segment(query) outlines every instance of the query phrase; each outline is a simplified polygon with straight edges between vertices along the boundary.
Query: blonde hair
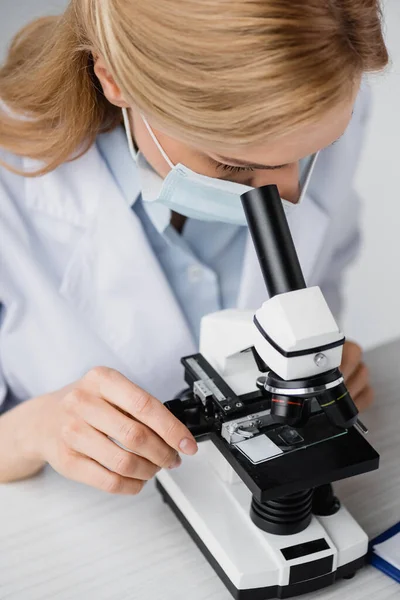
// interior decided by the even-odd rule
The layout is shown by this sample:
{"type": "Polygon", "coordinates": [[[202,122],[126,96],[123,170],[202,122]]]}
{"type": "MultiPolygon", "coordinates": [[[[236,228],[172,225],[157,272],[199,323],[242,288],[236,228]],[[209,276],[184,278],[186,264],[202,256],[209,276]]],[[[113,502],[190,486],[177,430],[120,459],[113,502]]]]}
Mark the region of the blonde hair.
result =
{"type": "Polygon", "coordinates": [[[99,133],[115,128],[121,121],[121,111],[106,100],[93,70],[94,56],[102,56],[122,91],[125,100],[181,139],[191,144],[241,146],[259,143],[267,137],[278,137],[318,118],[352,92],[355,80],[364,72],[381,70],[386,64],[388,57],[382,35],[379,0],[187,0],[71,0],[63,16],[42,18],[25,27],[13,40],[6,62],[0,70],[0,146],[17,155],[28,156],[44,164],[35,174],[45,173],[85,152],[99,133]]]}

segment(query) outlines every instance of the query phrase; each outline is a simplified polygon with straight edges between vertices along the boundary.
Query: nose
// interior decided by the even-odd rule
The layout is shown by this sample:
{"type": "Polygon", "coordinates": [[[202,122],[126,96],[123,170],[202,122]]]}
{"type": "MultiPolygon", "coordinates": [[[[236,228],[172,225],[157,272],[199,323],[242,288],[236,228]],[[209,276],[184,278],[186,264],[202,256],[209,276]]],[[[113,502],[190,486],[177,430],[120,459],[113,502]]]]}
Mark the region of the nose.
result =
{"type": "Polygon", "coordinates": [[[273,184],[277,185],[281,197],[291,202],[296,203],[298,202],[300,194],[299,175],[299,163],[297,162],[289,165],[281,169],[273,170],[260,170],[252,172],[248,185],[255,187],[260,187],[273,184]]]}

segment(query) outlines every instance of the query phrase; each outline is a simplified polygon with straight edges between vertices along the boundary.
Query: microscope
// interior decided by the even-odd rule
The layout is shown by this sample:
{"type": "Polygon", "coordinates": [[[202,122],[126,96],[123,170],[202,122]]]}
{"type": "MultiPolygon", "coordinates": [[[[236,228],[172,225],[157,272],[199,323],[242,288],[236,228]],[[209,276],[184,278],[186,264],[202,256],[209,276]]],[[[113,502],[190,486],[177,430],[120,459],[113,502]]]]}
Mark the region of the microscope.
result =
{"type": "Polygon", "coordinates": [[[182,358],[188,389],[166,405],[191,431],[200,444],[197,455],[185,461],[179,469],[159,472],[156,482],[159,491],[236,600],[265,600],[271,598],[287,598],[329,586],[338,578],[351,578],[365,562],[368,546],[368,537],[332,491],[332,482],[377,469],[380,457],[364,437],[367,430],[358,418],[358,411],[350,396],[339,368],[345,339],[338,327],[319,288],[306,286],[277,187],[265,186],[243,194],[241,199],[269,297],[257,311],[224,310],[204,317],[201,324],[200,353],[182,358]]]}

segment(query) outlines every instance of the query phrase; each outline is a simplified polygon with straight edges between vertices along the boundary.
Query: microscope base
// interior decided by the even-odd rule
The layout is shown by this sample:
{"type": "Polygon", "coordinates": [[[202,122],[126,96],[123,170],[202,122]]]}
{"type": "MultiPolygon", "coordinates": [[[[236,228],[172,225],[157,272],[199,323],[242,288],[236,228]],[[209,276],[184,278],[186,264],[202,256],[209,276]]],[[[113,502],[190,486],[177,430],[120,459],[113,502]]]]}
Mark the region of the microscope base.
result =
{"type": "Polygon", "coordinates": [[[236,600],[266,600],[272,598],[288,598],[330,586],[336,579],[353,576],[358,569],[364,565],[369,538],[343,506],[335,515],[327,517],[313,517],[307,529],[297,535],[279,536],[266,533],[254,525],[249,516],[251,494],[242,482],[224,483],[211,467],[201,447],[198,455],[185,460],[180,468],[172,471],[162,471],[157,476],[157,488],[223,582],[236,600]]]}

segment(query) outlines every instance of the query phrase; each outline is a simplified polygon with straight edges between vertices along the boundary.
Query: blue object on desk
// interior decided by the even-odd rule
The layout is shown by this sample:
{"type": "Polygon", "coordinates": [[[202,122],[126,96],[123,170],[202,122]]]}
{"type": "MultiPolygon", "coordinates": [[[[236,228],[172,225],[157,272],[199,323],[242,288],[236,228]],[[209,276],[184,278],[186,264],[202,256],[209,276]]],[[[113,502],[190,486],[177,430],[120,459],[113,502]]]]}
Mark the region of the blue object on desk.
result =
{"type": "Polygon", "coordinates": [[[377,568],[392,578],[398,583],[400,583],[400,570],[390,562],[384,559],[375,553],[374,549],[377,545],[382,543],[395,536],[400,534],[400,521],[398,523],[371,541],[369,545],[369,560],[370,564],[377,568]]]}

